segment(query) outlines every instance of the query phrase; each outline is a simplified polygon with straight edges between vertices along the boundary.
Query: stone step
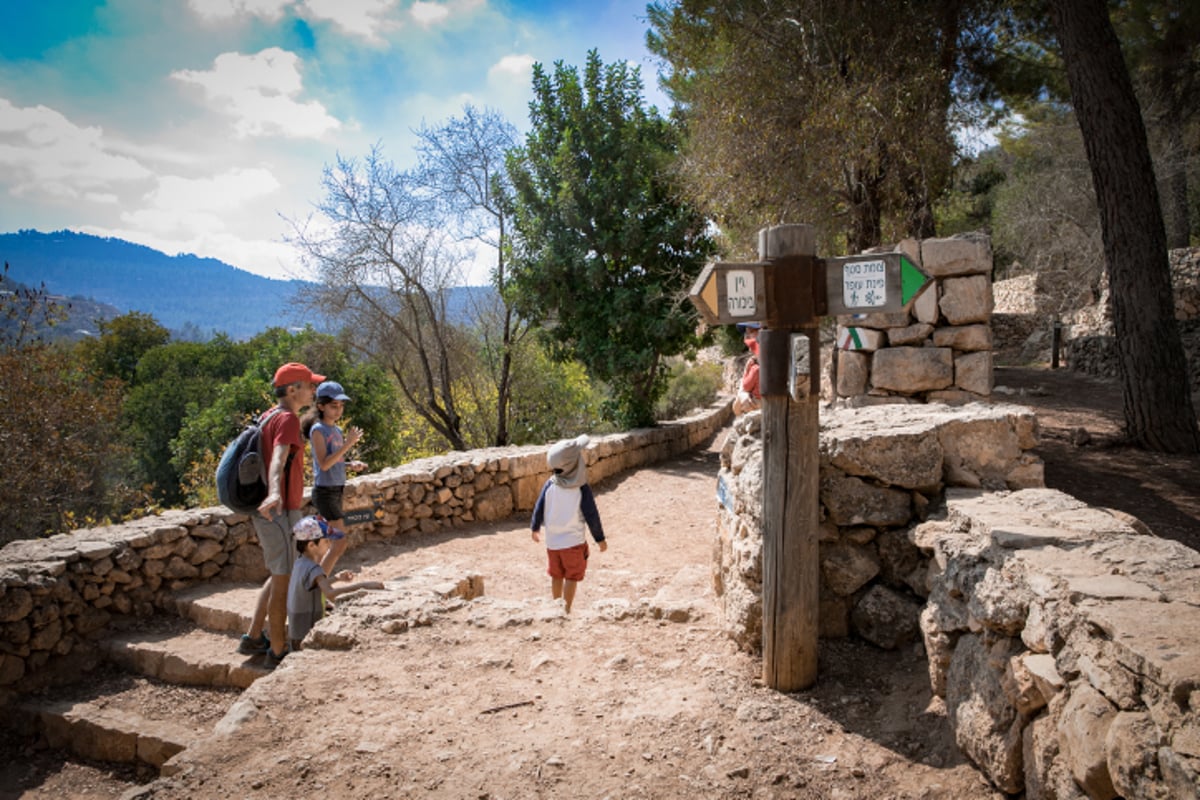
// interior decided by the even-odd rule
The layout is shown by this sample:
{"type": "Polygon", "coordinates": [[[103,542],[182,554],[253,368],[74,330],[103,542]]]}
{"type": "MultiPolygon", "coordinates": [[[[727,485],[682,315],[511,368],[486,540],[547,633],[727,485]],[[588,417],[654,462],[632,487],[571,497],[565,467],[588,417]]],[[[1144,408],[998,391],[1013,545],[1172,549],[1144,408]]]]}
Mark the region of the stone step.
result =
{"type": "Polygon", "coordinates": [[[169,683],[198,686],[247,688],[257,679],[269,673],[263,666],[263,655],[247,656],[237,653],[238,636],[210,631],[182,622],[174,630],[151,632],[137,631],[113,635],[103,642],[102,646],[109,660],[125,669],[169,683]]]}
{"type": "Polygon", "coordinates": [[[177,722],[149,719],[132,711],[108,707],[103,702],[63,700],[31,700],[20,703],[15,712],[24,719],[22,729],[40,736],[50,748],[66,750],[80,757],[97,761],[129,763],[144,763],[159,769],[170,758],[187,747],[205,732],[177,722]]]}
{"type": "Polygon", "coordinates": [[[262,583],[203,583],[175,593],[176,612],[182,617],[191,620],[201,627],[210,631],[241,634],[247,632],[262,583]]]}

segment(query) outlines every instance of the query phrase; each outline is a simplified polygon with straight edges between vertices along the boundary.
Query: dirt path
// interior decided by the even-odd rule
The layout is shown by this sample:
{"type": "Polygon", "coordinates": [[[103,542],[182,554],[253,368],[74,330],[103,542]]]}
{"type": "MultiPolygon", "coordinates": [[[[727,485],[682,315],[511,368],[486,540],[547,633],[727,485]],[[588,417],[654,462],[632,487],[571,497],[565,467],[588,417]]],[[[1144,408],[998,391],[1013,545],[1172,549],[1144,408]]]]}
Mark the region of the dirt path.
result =
{"type": "MultiPolygon", "coordinates": [[[[941,702],[931,698],[920,648],[890,654],[856,641],[822,641],[817,686],[788,696],[761,687],[759,660],[737,651],[718,628],[710,577],[718,442],[704,450],[596,486],[610,548],[593,556],[570,618],[549,601],[542,546],[530,541],[525,514],[502,523],[362,548],[346,557],[369,578],[394,579],[432,567],[483,574],[487,596],[464,607],[430,615],[426,624],[390,635],[373,628],[352,651],[304,651],[246,692],[214,736],[184,753],[182,773],[166,784],[150,784],[141,796],[159,798],[287,797],[312,794],[330,798],[675,798],[1000,798],[954,748],[941,702]],[[645,610],[667,606],[687,610],[683,622],[656,619],[645,610]]],[[[1119,426],[1119,395],[1110,384],[1039,370],[1002,370],[996,376],[1016,401],[1039,409],[1049,485],[1139,516],[1162,534],[1183,540],[1198,533],[1197,460],[1156,457],[1113,445],[1119,426]],[[1091,443],[1074,444],[1078,427],[1090,431],[1091,443]]],[[[0,797],[117,797],[131,786],[132,776],[68,762],[61,770],[46,769],[41,785],[0,797]]]]}
{"type": "Polygon", "coordinates": [[[474,798],[603,797],[953,798],[993,796],[980,776],[956,753],[939,702],[931,702],[924,663],[916,652],[886,653],[852,642],[823,643],[818,687],[787,696],[761,687],[758,660],[737,652],[717,627],[709,568],[718,451],[711,448],[599,485],[597,498],[611,544],[606,554],[594,551],[570,618],[549,600],[543,546],[531,543],[524,515],[505,524],[359,549],[349,556],[369,578],[391,579],[434,566],[484,574],[487,597],[397,635],[376,634],[350,651],[309,651],[290,658],[271,678],[254,684],[226,719],[238,721],[236,735],[213,737],[185,753],[183,773],[147,797],[271,797],[315,793],[331,798],[392,797],[474,798]],[[686,622],[655,619],[639,610],[665,603],[688,609],[686,622]]]}

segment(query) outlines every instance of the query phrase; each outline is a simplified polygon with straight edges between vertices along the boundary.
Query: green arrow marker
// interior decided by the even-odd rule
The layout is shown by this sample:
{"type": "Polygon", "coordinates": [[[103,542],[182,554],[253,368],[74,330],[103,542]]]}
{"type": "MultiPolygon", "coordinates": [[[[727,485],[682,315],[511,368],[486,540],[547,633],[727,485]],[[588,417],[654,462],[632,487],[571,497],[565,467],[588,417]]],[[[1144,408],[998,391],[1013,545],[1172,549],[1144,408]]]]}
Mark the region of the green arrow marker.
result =
{"type": "Polygon", "coordinates": [[[901,271],[901,305],[907,305],[911,299],[919,293],[931,279],[910,261],[905,255],[901,253],[900,257],[901,271]]]}

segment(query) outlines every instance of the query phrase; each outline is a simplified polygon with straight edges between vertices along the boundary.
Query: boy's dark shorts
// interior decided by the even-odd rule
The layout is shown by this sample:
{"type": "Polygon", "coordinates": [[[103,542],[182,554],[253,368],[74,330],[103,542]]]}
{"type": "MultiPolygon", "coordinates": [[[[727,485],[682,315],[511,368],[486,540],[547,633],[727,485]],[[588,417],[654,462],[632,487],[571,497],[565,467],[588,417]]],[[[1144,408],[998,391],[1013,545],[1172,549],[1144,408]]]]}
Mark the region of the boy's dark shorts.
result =
{"type": "Polygon", "coordinates": [[[343,507],[344,486],[314,486],[311,495],[312,502],[319,514],[326,520],[341,520],[343,516],[343,507]]]}
{"type": "Polygon", "coordinates": [[[547,549],[548,561],[548,574],[553,578],[561,578],[575,582],[583,581],[586,569],[588,554],[588,544],[584,543],[570,548],[555,550],[547,549]]]}

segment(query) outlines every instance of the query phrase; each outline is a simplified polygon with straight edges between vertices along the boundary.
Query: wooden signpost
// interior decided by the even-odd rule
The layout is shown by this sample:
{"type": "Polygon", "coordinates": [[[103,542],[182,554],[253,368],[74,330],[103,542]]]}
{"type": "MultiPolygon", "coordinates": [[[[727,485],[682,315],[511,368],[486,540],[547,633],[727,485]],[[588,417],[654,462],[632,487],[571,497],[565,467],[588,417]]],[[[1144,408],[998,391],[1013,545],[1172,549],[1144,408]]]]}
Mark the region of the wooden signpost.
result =
{"type": "Polygon", "coordinates": [[[901,253],[823,259],[815,257],[815,227],[807,225],[782,225],[759,230],[759,262],[741,263],[715,262],[707,265],[694,284],[689,297],[709,325],[754,321],[764,324],[759,334],[760,389],[762,394],[763,466],[762,528],[763,542],[763,681],[772,688],[786,692],[808,688],[816,682],[819,584],[819,422],[820,370],[819,317],[827,314],[890,313],[903,310],[931,280],[901,253]],[[796,373],[795,363],[805,361],[808,366],[807,380],[796,373]]]}

